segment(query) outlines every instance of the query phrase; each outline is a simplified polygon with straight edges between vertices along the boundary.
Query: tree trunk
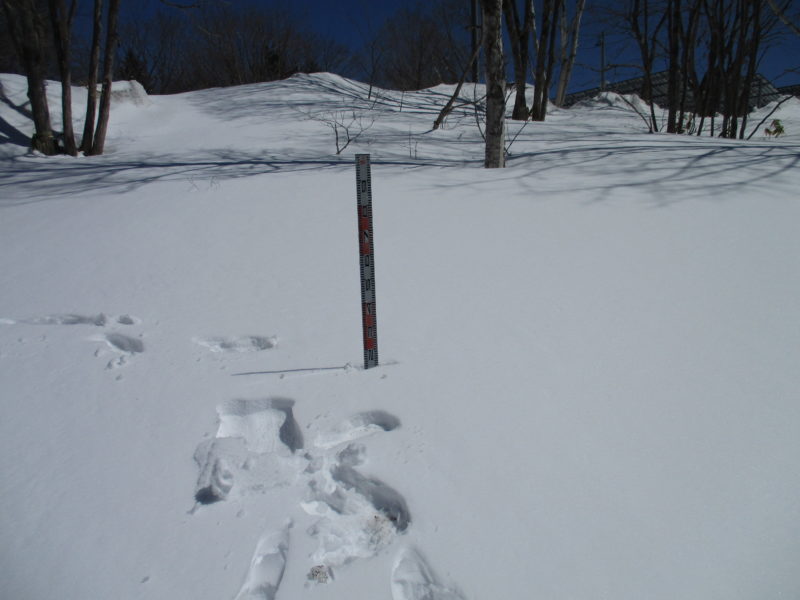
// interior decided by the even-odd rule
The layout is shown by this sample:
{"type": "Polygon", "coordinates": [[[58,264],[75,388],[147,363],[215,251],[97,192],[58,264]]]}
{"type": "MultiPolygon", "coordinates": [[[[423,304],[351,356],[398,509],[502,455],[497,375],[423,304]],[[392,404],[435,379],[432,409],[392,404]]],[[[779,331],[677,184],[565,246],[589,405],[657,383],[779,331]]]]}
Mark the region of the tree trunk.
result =
{"type": "MultiPolygon", "coordinates": [[[[562,46],[561,65],[555,103],[558,106],[563,106],[577,53],[579,37],[580,24],[585,7],[585,0],[578,0],[573,18],[566,33],[569,44],[566,40],[562,40],[562,46]],[[565,52],[567,46],[569,50],[565,52]]],[[[566,23],[567,15],[566,7],[562,5],[562,18],[564,23],[566,23]]]]}
{"type": "Polygon", "coordinates": [[[543,97],[547,94],[546,72],[547,58],[547,53],[550,46],[548,39],[551,29],[550,23],[553,13],[554,0],[544,0],[544,4],[542,8],[542,30],[538,41],[537,58],[537,62],[535,71],[534,92],[533,104],[531,110],[531,119],[538,121],[543,121],[545,116],[542,112],[543,97]]]}
{"type": "Polygon", "coordinates": [[[97,86],[102,28],[102,10],[103,4],[102,0],[95,0],[94,4],[92,41],[87,89],[87,105],[83,136],[80,149],[87,155],[92,153],[96,117],[97,101],[97,86]]]}
{"type": "Polygon", "coordinates": [[[46,66],[45,43],[46,27],[36,8],[34,0],[3,0],[3,6],[12,40],[26,75],[28,84],[28,92],[35,129],[31,142],[31,148],[47,155],[57,154],[58,150],[53,134],[46,94],[45,70],[46,66]]]}
{"type": "Polygon", "coordinates": [[[108,23],[104,61],[104,78],[100,103],[97,128],[95,132],[91,155],[99,155],[103,153],[110,111],[110,104],[112,87],[114,55],[118,44],[117,26],[120,0],[110,0],[109,4],[108,23]]]}
{"type": "Polygon", "coordinates": [[[682,78],[680,104],[680,110],[678,122],[678,133],[685,133],[691,124],[692,127],[695,122],[695,117],[698,111],[699,89],[695,64],[695,51],[697,43],[697,31],[699,20],[701,0],[693,0],[693,4],[690,10],[687,29],[682,32],[682,78]],[[691,89],[695,101],[691,116],[686,120],[688,94],[691,89]]]}
{"type": "Polygon", "coordinates": [[[549,100],[549,95],[553,74],[555,59],[555,45],[557,25],[560,7],[560,3],[553,2],[553,14],[551,18],[550,25],[549,44],[545,80],[541,98],[541,121],[545,121],[549,100]]]}
{"type": "Polygon", "coordinates": [[[659,131],[653,99],[652,73],[659,31],[665,21],[667,13],[664,13],[651,33],[650,28],[650,9],[648,0],[633,0],[627,13],[626,18],[639,48],[642,60],[643,76],[643,86],[642,95],[648,102],[650,110],[649,128],[651,133],[659,131]]]}
{"type": "Polygon", "coordinates": [[[749,53],[747,69],[745,76],[745,80],[741,94],[741,109],[742,119],[739,131],[739,139],[744,139],[745,132],[749,110],[749,103],[752,84],[755,75],[758,59],[758,51],[762,35],[760,18],[761,14],[761,4],[760,0],[751,0],[749,4],[752,9],[752,14],[749,18],[752,33],[747,46],[749,53]]]}
{"type": "Polygon", "coordinates": [[[463,86],[467,75],[473,68],[477,61],[480,48],[480,46],[476,46],[474,49],[468,64],[464,70],[453,93],[447,103],[442,109],[433,124],[432,130],[436,130],[440,127],[444,120],[451,111],[454,104],[463,86]]]}
{"type": "Polygon", "coordinates": [[[745,47],[747,43],[747,33],[748,21],[746,13],[746,6],[749,0],[736,0],[736,7],[734,23],[728,45],[729,49],[728,55],[730,58],[725,89],[725,110],[723,124],[723,137],[735,139],[738,134],[738,129],[741,103],[742,73],[745,56],[745,47]],[[738,37],[738,43],[733,39],[738,37]]]}
{"type": "Polygon", "coordinates": [[[525,0],[524,10],[525,12],[523,24],[519,23],[519,15],[517,9],[516,0],[504,0],[503,4],[514,63],[515,89],[515,103],[511,118],[518,120],[528,120],[529,114],[525,95],[527,73],[529,61],[528,38],[531,29],[532,9],[532,0],[525,0]]]}
{"type": "Polygon", "coordinates": [[[667,89],[668,103],[667,133],[678,133],[677,120],[679,108],[679,92],[680,72],[679,55],[682,23],[681,6],[680,0],[669,0],[667,7],[668,15],[668,44],[669,48],[668,65],[668,85],[667,89]]]}
{"type": "Polygon", "coordinates": [[[71,72],[70,62],[71,56],[70,39],[71,35],[70,30],[77,2],[73,0],[69,12],[67,10],[65,0],[49,0],[49,8],[58,59],[62,88],[62,113],[64,152],[75,157],[77,153],[72,119],[71,72]]]}
{"type": "MultiPolygon", "coordinates": [[[[471,47],[471,51],[474,55],[477,49],[481,47],[480,26],[478,22],[478,7],[477,9],[478,0],[470,0],[470,25],[471,47]]],[[[472,79],[475,84],[479,81],[479,63],[476,59],[472,66],[472,79]]]]}
{"type": "Polygon", "coordinates": [[[486,102],[485,168],[501,168],[505,166],[504,143],[505,95],[505,78],[502,39],[502,0],[481,0],[483,31],[483,43],[485,59],[487,96],[486,102]]]}

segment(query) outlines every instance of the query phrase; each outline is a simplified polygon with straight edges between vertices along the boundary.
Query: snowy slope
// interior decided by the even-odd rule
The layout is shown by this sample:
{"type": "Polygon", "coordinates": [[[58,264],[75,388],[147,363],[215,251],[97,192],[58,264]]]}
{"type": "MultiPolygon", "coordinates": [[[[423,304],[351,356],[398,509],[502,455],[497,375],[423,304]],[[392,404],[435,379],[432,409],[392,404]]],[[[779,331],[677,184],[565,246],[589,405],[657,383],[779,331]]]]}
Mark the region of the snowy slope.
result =
{"type": "MultiPolygon", "coordinates": [[[[475,115],[463,107],[438,132],[428,132],[449,88],[367,97],[367,86],[332,75],[297,76],[281,82],[114,103],[106,155],[90,159],[28,155],[24,79],[4,74],[0,121],[0,345],[0,598],[58,598],[484,600],[498,598],[739,600],[800,597],[800,368],[800,236],[800,101],[786,102],[777,113],[788,134],[776,141],[757,134],[748,142],[649,134],[629,106],[606,99],[550,114],[546,123],[527,124],[512,146],[508,169],[486,172],[475,115]],[[353,160],[355,151],[372,154],[381,368],[362,371],[353,160]],[[367,130],[337,156],[331,123],[356,117],[367,130]]],[[[75,89],[76,114],[84,97],[75,89]]]]}

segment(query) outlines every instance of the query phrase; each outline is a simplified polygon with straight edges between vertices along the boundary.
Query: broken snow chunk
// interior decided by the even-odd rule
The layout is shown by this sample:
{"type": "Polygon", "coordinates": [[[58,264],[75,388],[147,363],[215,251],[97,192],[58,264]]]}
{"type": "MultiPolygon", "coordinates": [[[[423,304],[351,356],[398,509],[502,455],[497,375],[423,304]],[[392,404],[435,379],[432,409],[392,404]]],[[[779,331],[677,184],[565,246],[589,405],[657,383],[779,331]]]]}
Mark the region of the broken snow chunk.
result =
{"type": "Polygon", "coordinates": [[[234,484],[234,479],[232,462],[237,454],[236,449],[231,447],[225,447],[241,444],[241,440],[226,440],[224,444],[219,440],[210,440],[200,444],[196,450],[194,458],[200,468],[200,472],[196,486],[195,499],[201,504],[211,504],[226,499],[234,484]]]}
{"type": "Polygon", "coordinates": [[[332,573],[329,567],[327,567],[324,565],[314,565],[307,576],[308,580],[313,581],[317,583],[328,583],[331,578],[332,580],[332,573]]]}

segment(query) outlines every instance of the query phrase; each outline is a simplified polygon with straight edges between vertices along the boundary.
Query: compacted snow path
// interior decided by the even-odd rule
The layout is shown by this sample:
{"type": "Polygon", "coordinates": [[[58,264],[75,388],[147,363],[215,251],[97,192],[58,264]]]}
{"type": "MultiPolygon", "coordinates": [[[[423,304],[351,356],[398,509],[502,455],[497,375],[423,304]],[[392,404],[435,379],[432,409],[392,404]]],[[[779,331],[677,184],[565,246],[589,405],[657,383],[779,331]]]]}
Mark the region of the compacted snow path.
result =
{"type": "MultiPolygon", "coordinates": [[[[115,369],[129,364],[132,357],[145,351],[145,346],[142,339],[143,334],[131,333],[130,326],[140,325],[141,321],[127,314],[116,316],[111,316],[104,313],[92,314],[65,313],[23,318],[18,320],[11,318],[0,318],[0,325],[13,325],[17,324],[43,326],[91,326],[95,328],[101,328],[106,333],[89,335],[83,339],[89,342],[101,343],[101,347],[95,350],[94,356],[100,358],[107,359],[106,369],[115,369]]],[[[39,337],[39,342],[45,342],[49,338],[46,332],[39,337]]],[[[76,327],[76,331],[87,331],[80,327],[76,327]]]]}

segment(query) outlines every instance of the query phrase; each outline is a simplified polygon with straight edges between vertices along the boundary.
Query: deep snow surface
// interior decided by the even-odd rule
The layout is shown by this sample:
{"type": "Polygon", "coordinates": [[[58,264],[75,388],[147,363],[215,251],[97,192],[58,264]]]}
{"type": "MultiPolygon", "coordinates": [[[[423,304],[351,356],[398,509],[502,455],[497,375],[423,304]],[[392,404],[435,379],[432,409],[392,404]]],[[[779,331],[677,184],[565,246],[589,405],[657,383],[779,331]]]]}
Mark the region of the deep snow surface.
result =
{"type": "MultiPolygon", "coordinates": [[[[297,76],[282,82],[161,97],[124,94],[114,102],[106,156],[41,158],[25,151],[30,131],[23,78],[5,75],[0,118],[0,598],[58,598],[476,600],[482,599],[755,600],[800,598],[800,280],[800,101],[779,108],[787,136],[739,141],[648,134],[628,104],[611,97],[549,114],[547,122],[526,125],[510,149],[508,169],[482,170],[482,144],[472,110],[460,108],[437,133],[427,131],[451,88],[368,98],[366,86],[331,75],[297,76]],[[353,153],[372,154],[380,368],[362,370],[353,153]],[[338,120],[364,132],[338,156],[331,125],[338,120]]],[[[52,110],[58,108],[58,86],[51,84],[52,110]]],[[[75,89],[76,115],[85,97],[75,89]]]]}

